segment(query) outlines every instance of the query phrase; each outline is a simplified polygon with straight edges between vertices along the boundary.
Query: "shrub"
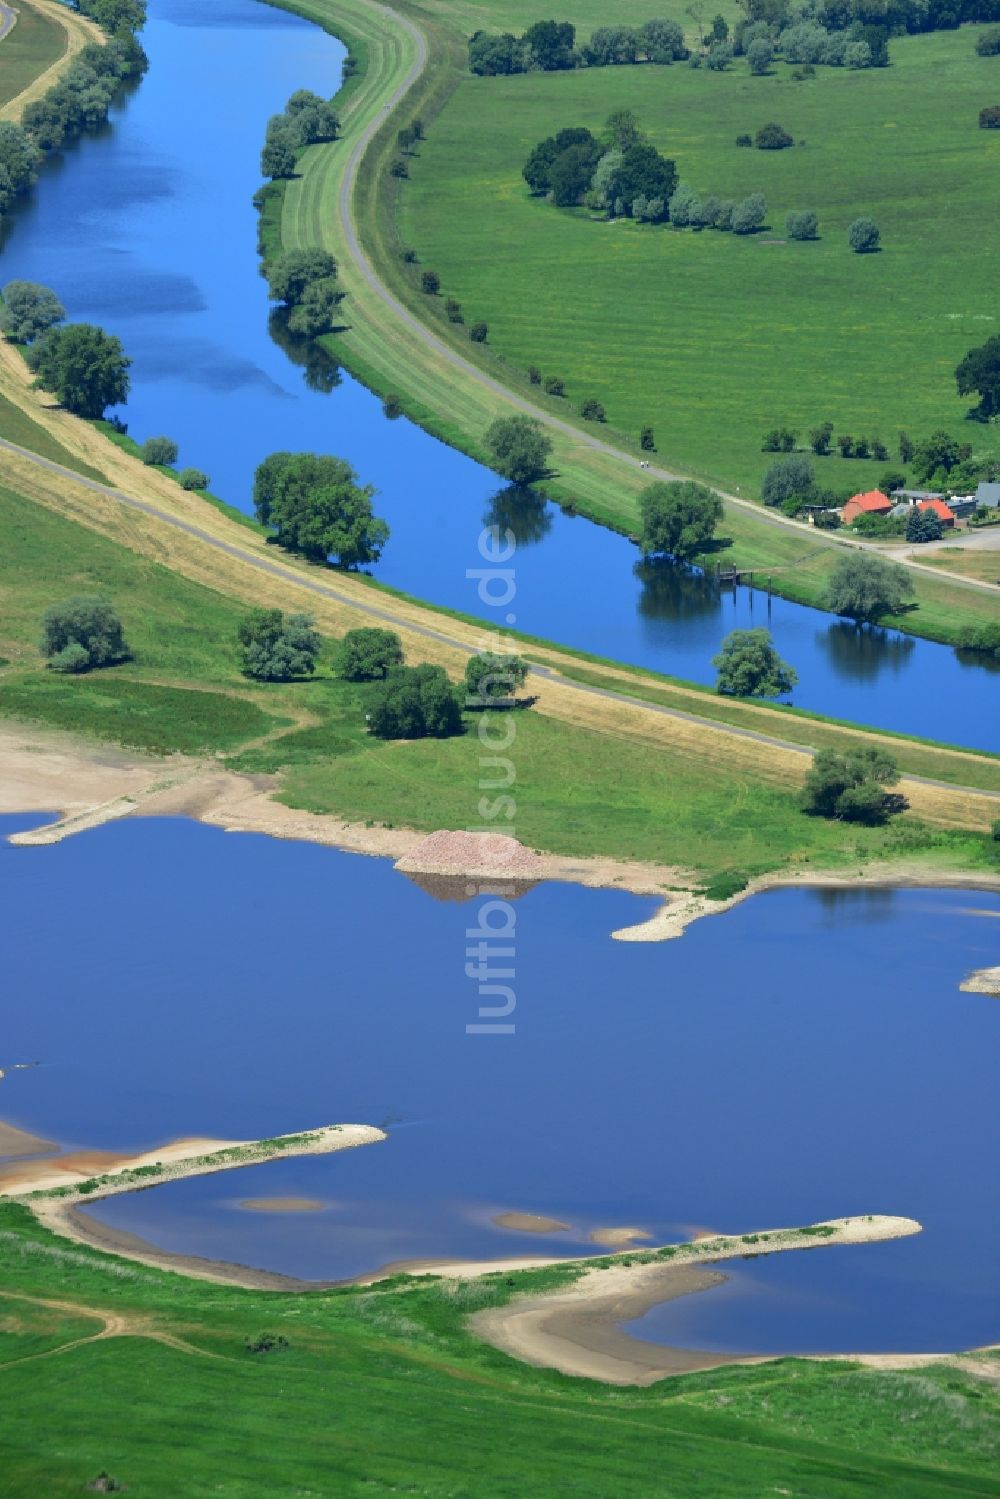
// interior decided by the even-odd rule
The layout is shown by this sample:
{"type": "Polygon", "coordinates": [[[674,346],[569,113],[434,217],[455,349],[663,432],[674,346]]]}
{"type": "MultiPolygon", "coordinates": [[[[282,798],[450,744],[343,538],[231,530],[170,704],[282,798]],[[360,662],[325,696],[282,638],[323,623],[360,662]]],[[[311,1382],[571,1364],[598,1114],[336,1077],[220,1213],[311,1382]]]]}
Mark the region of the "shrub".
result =
{"type": "Polygon", "coordinates": [[[988,623],[979,625],[966,627],[963,631],[959,643],[960,649],[986,655],[1000,662],[1000,624],[988,623]]]}
{"type": "Polygon", "coordinates": [[[417,252],[411,248],[405,248],[402,253],[402,259],[404,263],[411,264],[417,262],[417,252]]]}
{"type": "Polygon", "coordinates": [[[790,211],[786,217],[786,231],[789,238],[800,241],[815,240],[818,236],[818,214],[813,210],[790,211]]]}
{"type": "Polygon", "coordinates": [[[755,138],[755,144],[758,149],[771,150],[784,149],[794,145],[794,139],[778,122],[769,122],[757,130],[755,138]]]}
{"type": "Polygon", "coordinates": [[[180,471],[178,477],[183,489],[191,491],[199,491],[207,489],[210,481],[208,476],[202,471],[193,467],[187,467],[180,471]]]}
{"type": "Polygon", "coordinates": [[[488,333],[488,324],[482,321],[473,324],[470,329],[469,334],[471,340],[478,343],[482,343],[486,342],[488,333]]]}
{"type": "Polygon", "coordinates": [[[124,634],[122,622],[110,602],[94,596],[78,596],[50,608],[42,619],[41,654],[54,663],[54,658],[62,658],[56,670],[77,671],[116,664],[128,658],[130,653],[124,634]],[[75,650],[69,657],[65,653],[73,647],[78,647],[85,652],[87,660],[84,664],[75,650]]]}
{"type": "Polygon", "coordinates": [[[640,446],[643,451],[655,451],[654,429],[651,425],[647,425],[642,428],[640,436],[640,446]]]}
{"type": "Polygon", "coordinates": [[[147,438],[140,449],[140,455],[143,463],[148,466],[170,466],[176,462],[179,450],[176,442],[164,436],[147,438]]]}
{"type": "Polygon", "coordinates": [[[731,222],[732,232],[741,235],[754,233],[763,226],[767,211],[766,199],[763,194],[755,193],[740,202],[732,211],[731,222]]]}
{"type": "Polygon", "coordinates": [[[752,136],[747,133],[741,133],[736,138],[736,143],[737,147],[746,148],[751,148],[753,144],[752,136]]]}
{"type": "Polygon", "coordinates": [[[50,658],[49,663],[50,669],[60,673],[71,674],[77,674],[87,671],[91,665],[90,654],[84,646],[74,640],[50,658]]]}
{"type": "Polygon", "coordinates": [[[833,424],[829,422],[824,422],[811,430],[809,435],[812,451],[819,456],[829,455],[833,430],[833,424]]]}
{"type": "Polygon", "coordinates": [[[708,68],[715,71],[724,71],[730,66],[733,60],[734,52],[731,42],[726,41],[719,41],[712,44],[705,59],[708,68]]]}
{"type": "Polygon", "coordinates": [[[552,396],[561,397],[565,395],[565,385],[563,380],[558,377],[550,376],[545,379],[544,384],[544,389],[546,393],[552,396]]]}
{"type": "Polygon", "coordinates": [[[239,623],[237,635],[241,669],[246,676],[258,681],[288,681],[314,673],[322,639],[314,628],[311,616],[299,613],[285,617],[279,608],[256,608],[249,611],[239,623]]]}
{"type": "Polygon", "coordinates": [[[852,250],[857,254],[872,253],[879,249],[880,232],[873,220],[869,217],[864,216],[854,220],[849,229],[849,243],[852,250]]]}
{"type": "Polygon", "coordinates": [[[415,667],[400,666],[392,669],[383,682],[378,683],[372,692],[368,717],[369,732],[376,737],[387,739],[413,739],[425,737],[447,737],[462,732],[461,714],[454,691],[442,667],[426,664],[415,667]]]}
{"type": "Polygon", "coordinates": [[[523,685],[529,670],[528,663],[519,655],[482,652],[471,657],[467,664],[464,677],[466,692],[466,708],[482,707],[508,702],[513,699],[517,689],[523,685]]]}
{"type": "Polygon", "coordinates": [[[541,372],[536,366],[530,366],[528,372],[529,381],[533,385],[540,385],[542,378],[541,372]]]}
{"type": "Polygon", "coordinates": [[[389,171],[392,177],[399,179],[405,179],[409,177],[409,169],[407,163],[401,158],[397,158],[392,161],[389,171]]]}
{"type": "Polygon", "coordinates": [[[780,459],[769,467],[763,478],[761,492],[763,502],[767,505],[778,505],[792,497],[801,498],[809,495],[814,487],[815,479],[812,461],[805,454],[794,454],[780,459]]]}
{"type": "Polygon", "coordinates": [[[383,680],[392,668],[403,665],[404,655],[400,638],[395,632],[377,627],[362,627],[347,631],[340,644],[336,659],[336,668],[340,676],[349,681],[383,680]]]}
{"type": "Polygon", "coordinates": [[[438,273],[433,270],[426,270],[422,273],[421,280],[421,287],[424,293],[431,295],[437,295],[440,289],[440,278],[438,273]]]}
{"type": "Polygon", "coordinates": [[[771,67],[774,56],[773,46],[767,39],[760,37],[752,42],[747,49],[746,55],[751,74],[758,76],[766,75],[771,67]]]}
{"type": "Polygon", "coordinates": [[[986,129],[1000,129],[1000,105],[984,107],[980,112],[979,117],[979,127],[986,129]]]}
{"type": "Polygon", "coordinates": [[[601,403],[595,399],[588,399],[581,404],[580,411],[581,416],[587,420],[602,422],[606,421],[606,416],[605,409],[601,403]]]}
{"type": "Polygon", "coordinates": [[[975,46],[976,53],[980,56],[991,56],[1000,55],[1000,26],[983,32],[978,36],[975,46]]]}

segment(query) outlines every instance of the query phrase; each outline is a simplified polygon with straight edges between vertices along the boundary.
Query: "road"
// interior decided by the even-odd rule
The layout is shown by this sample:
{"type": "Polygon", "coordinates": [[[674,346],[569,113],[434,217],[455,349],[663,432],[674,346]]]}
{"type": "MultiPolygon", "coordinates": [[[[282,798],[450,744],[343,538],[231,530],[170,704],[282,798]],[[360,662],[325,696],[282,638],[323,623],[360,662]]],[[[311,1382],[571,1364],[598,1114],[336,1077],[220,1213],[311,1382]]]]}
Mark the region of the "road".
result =
{"type": "MultiPolygon", "coordinates": [[[[431,606],[419,605],[433,618],[440,619],[440,628],[414,620],[408,600],[405,612],[393,608],[391,597],[376,595],[380,602],[359,597],[360,589],[339,587],[334,580],[313,576],[234,541],[228,541],[155,504],[79,474],[0,437],[0,452],[6,451],[52,475],[106,497],[180,531],[235,560],[319,596],[350,607],[384,625],[401,628],[469,657],[479,648],[468,639],[468,627],[456,620],[457,628],[449,630],[450,618],[434,615],[431,606]]],[[[653,717],[692,725],[733,740],[746,740],[808,760],[813,748],[771,735],[663,705],[612,688],[579,682],[562,674],[557,668],[533,659],[531,673],[584,704],[591,698],[619,704],[653,717]]],[[[904,781],[952,794],[964,790],[954,783],[908,774],[904,781]]],[[[1000,792],[969,788],[971,795],[1000,801],[1000,792]]],[[[577,720],[586,727],[588,714],[582,709],[577,720]]]]}
{"type": "MultiPolygon", "coordinates": [[[[360,242],[353,208],[356,185],[365,152],[390,115],[417,83],[429,60],[429,47],[423,31],[406,16],[372,0],[369,8],[382,16],[391,30],[394,25],[407,33],[417,52],[404,77],[396,84],[353,143],[340,185],[336,204],[341,231],[355,273],[400,324],[404,325],[435,357],[506,404],[582,446],[636,470],[645,462],[578,426],[552,414],[513,391],[456,350],[409,310],[381,279],[360,242]]],[[[802,535],[802,523],[727,491],[716,490],[727,503],[752,514],[757,523],[791,529],[802,535]]],[[[900,553],[898,560],[913,570],[958,587],[996,593],[995,585],[924,565],[908,553],[900,553]]],[[[652,480],[673,481],[687,477],[650,462],[642,471],[652,480]]],[[[825,537],[823,542],[886,554],[877,543],[825,537]]]]}

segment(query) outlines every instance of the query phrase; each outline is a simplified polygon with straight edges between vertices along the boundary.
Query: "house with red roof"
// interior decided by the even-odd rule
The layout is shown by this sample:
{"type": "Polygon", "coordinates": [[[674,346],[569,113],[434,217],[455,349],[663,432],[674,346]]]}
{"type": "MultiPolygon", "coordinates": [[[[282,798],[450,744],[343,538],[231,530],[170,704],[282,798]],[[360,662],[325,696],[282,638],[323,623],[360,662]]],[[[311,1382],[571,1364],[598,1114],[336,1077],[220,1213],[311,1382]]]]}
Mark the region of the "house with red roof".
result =
{"type": "Polygon", "coordinates": [[[921,511],[934,514],[945,528],[954,527],[955,523],[955,515],[952,509],[941,499],[936,498],[918,502],[917,508],[921,511]]]}
{"type": "Polygon", "coordinates": [[[892,508],[892,501],[879,489],[855,495],[848,500],[841,513],[843,523],[848,526],[858,515],[867,514],[887,516],[892,508]]]}

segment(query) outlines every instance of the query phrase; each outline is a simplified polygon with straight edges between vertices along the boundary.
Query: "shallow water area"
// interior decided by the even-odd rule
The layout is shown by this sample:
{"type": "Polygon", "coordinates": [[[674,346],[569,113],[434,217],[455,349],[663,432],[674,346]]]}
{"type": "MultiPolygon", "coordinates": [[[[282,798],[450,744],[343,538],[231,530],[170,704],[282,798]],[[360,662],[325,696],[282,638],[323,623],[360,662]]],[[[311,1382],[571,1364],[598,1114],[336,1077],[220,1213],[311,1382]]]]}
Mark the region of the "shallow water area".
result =
{"type": "Polygon", "coordinates": [[[487,615],[466,572],[483,564],[476,545],[484,523],[509,527],[517,538],[515,623],[519,629],[589,651],[704,682],[715,681],[711,660],[728,630],[766,624],[800,677],[795,704],[811,710],[980,748],[995,747],[996,736],[983,700],[998,679],[948,648],[883,630],[858,630],[817,611],[742,588],[731,594],[665,567],[634,571],[639,552],[628,540],[523,494],[511,494],[494,475],[410,424],[385,418],[380,402],[321,352],[269,334],[269,306],[256,252],[257,216],[252,206],[266,121],[298,87],[329,95],[339,87],[343,46],[314,25],[254,0],[151,0],[143,41],[151,61],[148,75],[115,107],[109,127],[49,162],[32,197],[7,217],[0,239],[0,283],[23,276],[55,287],[73,319],[100,323],[120,336],[133,362],[131,398],[122,413],[137,441],[163,432],[181,443],[180,463],[206,470],[218,496],[249,511],[254,467],[279,449],[331,452],[347,458],[378,491],[376,510],[390,521],[392,537],[376,572],[382,580],[437,604],[487,615]]]}
{"type": "Polygon", "coordinates": [[[769,1351],[956,1348],[995,1340],[1000,1320],[994,1248],[1000,1228],[994,1170],[1000,1131],[993,1100],[1000,1011],[992,998],[958,992],[964,974],[995,959],[997,897],[965,891],[779,891],[755,898],[665,944],[615,944],[609,932],[642,918],[656,903],[617,892],[541,883],[517,901],[515,1034],[472,1037],[477,992],[462,970],[474,906],[435,899],[382,861],[170,819],[113,823],[42,851],[0,844],[0,895],[7,918],[8,1012],[1,1063],[36,1058],[42,1065],[0,1081],[0,1118],[50,1140],[99,1148],[141,1149],[184,1135],[248,1139],[348,1120],[387,1127],[387,1143],[183,1181],[94,1204],[94,1217],[168,1249],[324,1279],[345,1278],[400,1259],[581,1255],[594,1227],[639,1225],[663,1243],[707,1228],[733,1234],[867,1212],[908,1214],[925,1224],[917,1238],[859,1248],[826,1247],[738,1265],[731,1286],[649,1314],[641,1333],[690,1346],[769,1351]],[[540,1214],[572,1226],[550,1237],[498,1229],[490,1220],[503,1210],[540,1214]],[[317,1213],[258,1213],[239,1208],[244,1199],[286,1196],[329,1203],[317,1213]]]}

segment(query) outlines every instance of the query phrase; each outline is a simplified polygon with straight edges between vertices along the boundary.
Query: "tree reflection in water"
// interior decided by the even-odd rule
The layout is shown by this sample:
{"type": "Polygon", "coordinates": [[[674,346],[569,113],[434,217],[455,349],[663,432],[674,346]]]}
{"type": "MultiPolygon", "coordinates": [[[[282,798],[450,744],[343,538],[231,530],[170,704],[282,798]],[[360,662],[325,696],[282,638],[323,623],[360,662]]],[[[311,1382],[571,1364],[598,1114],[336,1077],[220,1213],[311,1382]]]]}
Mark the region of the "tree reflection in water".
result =
{"type": "Polygon", "coordinates": [[[552,510],[544,498],[528,487],[509,485],[496,492],[490,499],[488,508],[483,516],[483,526],[496,527],[502,533],[510,531],[517,546],[530,546],[543,540],[552,527],[552,510]]]}
{"type": "Polygon", "coordinates": [[[287,323],[288,316],[287,309],[279,308],[272,309],[268,321],[268,329],[270,336],[290,361],[303,369],[305,385],[311,390],[320,394],[329,394],[341,384],[341,369],[337,362],[318,342],[291,332],[287,323]]]}
{"type": "Polygon", "coordinates": [[[916,643],[915,639],[881,627],[838,620],[823,631],[817,632],[816,640],[826,655],[832,669],[839,678],[850,682],[873,681],[884,671],[899,672],[906,666],[916,643]]]}
{"type": "Polygon", "coordinates": [[[634,573],[641,585],[638,601],[638,613],[648,620],[673,621],[718,613],[721,608],[719,589],[715,581],[700,570],[665,559],[642,559],[634,565],[634,573]]]}

